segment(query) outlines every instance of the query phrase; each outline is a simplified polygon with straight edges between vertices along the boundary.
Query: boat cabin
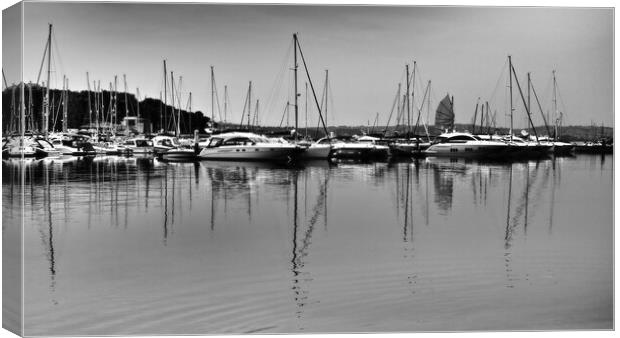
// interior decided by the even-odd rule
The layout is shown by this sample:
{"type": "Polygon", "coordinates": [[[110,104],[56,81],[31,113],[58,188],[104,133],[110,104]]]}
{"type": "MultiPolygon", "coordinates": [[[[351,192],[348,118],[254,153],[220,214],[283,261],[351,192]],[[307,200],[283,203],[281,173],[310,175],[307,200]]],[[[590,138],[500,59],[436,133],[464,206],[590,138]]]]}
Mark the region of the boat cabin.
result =
{"type": "Polygon", "coordinates": [[[461,133],[457,133],[459,134],[444,134],[439,136],[434,140],[433,144],[442,143],[466,143],[470,141],[479,141],[480,139],[473,135],[469,134],[461,133]]]}

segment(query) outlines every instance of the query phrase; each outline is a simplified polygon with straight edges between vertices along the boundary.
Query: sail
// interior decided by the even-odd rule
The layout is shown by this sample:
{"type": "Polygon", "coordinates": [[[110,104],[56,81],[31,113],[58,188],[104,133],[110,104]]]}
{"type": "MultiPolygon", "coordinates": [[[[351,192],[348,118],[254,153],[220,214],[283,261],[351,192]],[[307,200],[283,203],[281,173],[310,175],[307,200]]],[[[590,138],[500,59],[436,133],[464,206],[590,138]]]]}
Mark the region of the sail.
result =
{"type": "Polygon", "coordinates": [[[452,129],[454,125],[454,119],[453,102],[450,98],[449,94],[447,94],[444,99],[442,99],[438,106],[436,111],[435,122],[434,124],[436,128],[445,129],[452,129]]]}

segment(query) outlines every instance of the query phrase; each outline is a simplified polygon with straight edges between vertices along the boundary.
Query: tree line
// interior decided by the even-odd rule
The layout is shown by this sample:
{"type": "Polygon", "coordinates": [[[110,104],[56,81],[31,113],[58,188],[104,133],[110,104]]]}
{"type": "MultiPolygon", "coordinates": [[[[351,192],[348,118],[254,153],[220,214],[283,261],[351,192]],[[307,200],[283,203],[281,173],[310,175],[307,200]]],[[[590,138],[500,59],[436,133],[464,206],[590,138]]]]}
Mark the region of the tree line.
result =
{"type": "MultiPolygon", "coordinates": [[[[173,124],[177,116],[177,110],[169,105],[164,106],[163,102],[158,99],[148,98],[138,101],[134,94],[126,93],[127,101],[125,103],[125,92],[116,92],[116,124],[120,124],[125,116],[137,116],[139,106],[140,117],[148,119],[152,126],[152,131],[165,130],[175,130],[177,126],[173,124]]],[[[67,128],[72,129],[84,129],[89,127],[90,122],[93,128],[96,124],[95,92],[83,90],[84,91],[67,91],[67,128]],[[90,110],[89,107],[89,95],[90,97],[90,110]]],[[[24,84],[24,103],[26,122],[26,131],[36,132],[41,130],[43,122],[45,87],[35,84],[24,84]]],[[[5,134],[19,133],[21,95],[21,85],[12,85],[2,91],[2,129],[5,134]]],[[[191,133],[197,128],[200,132],[211,124],[211,119],[200,111],[190,112],[181,108],[180,113],[180,131],[185,134],[191,133]]],[[[49,131],[62,131],[63,107],[62,90],[56,89],[50,89],[50,98],[49,131]]],[[[110,97],[114,97],[114,92],[104,90],[96,95],[99,103],[99,114],[100,122],[110,123],[114,104],[110,97]]]]}

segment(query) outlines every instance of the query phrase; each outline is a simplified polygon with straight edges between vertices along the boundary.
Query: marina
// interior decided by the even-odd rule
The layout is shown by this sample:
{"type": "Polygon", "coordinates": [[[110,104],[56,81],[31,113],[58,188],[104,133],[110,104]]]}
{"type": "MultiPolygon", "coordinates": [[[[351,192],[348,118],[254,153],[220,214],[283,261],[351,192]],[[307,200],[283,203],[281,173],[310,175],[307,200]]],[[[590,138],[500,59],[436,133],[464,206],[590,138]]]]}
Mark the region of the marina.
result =
{"type": "Polygon", "coordinates": [[[614,330],[614,201],[613,8],[300,5],[24,2],[3,11],[3,45],[11,41],[23,49],[4,47],[2,137],[3,308],[3,327],[22,336],[85,336],[380,333],[404,332],[614,330]]]}

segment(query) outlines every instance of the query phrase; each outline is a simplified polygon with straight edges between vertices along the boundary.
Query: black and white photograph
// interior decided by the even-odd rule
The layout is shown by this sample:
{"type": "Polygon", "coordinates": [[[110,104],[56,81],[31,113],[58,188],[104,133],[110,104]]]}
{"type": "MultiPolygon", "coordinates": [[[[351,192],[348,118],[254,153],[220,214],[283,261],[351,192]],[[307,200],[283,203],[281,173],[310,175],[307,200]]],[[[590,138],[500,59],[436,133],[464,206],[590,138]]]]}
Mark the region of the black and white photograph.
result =
{"type": "Polygon", "coordinates": [[[301,3],[25,1],[2,4],[2,323],[5,333],[31,337],[79,336],[242,335],[367,333],[613,331],[614,327],[614,59],[615,7],[611,6],[526,6],[301,3]]]}

